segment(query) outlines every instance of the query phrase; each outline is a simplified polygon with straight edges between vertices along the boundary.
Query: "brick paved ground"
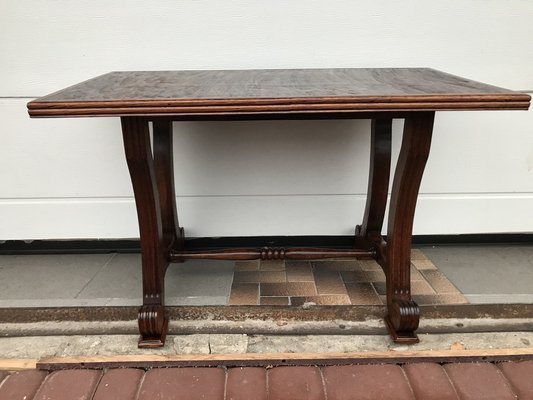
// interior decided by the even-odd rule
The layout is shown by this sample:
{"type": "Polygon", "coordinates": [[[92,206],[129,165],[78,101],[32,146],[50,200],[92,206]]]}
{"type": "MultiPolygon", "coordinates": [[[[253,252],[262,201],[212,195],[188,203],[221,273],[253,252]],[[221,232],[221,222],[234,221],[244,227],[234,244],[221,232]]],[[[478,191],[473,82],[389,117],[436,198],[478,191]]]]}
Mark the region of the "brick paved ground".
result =
{"type": "Polygon", "coordinates": [[[424,363],[397,365],[355,365],[318,367],[308,366],[267,368],[257,367],[233,368],[159,368],[146,371],[138,369],[84,370],[65,370],[48,373],[36,370],[27,370],[8,374],[0,370],[0,399],[5,400],[163,400],[225,400],[357,400],[361,399],[376,400],[454,399],[481,400],[533,399],[533,361],[496,363],[461,363],[440,365],[432,363],[424,363]]]}

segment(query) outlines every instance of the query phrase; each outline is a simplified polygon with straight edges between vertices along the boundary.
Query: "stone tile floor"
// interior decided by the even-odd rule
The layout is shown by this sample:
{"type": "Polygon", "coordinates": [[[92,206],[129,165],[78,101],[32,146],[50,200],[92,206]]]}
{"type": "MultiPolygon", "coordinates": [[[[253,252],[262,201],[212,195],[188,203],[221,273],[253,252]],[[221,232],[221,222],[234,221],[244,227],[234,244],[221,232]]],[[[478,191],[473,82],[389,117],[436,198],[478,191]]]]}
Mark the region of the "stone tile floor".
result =
{"type": "Polygon", "coordinates": [[[82,399],[86,400],[135,399],[139,400],[170,399],[295,400],[362,400],[465,399],[504,400],[533,398],[533,361],[490,363],[486,362],[438,364],[432,363],[324,366],[287,366],[270,368],[256,367],[169,368],[137,369],[80,370],[70,369],[52,372],[28,370],[8,374],[0,371],[0,398],[7,399],[43,400],[47,399],[62,400],[82,399]]]}
{"type": "MultiPolygon", "coordinates": [[[[166,279],[166,300],[168,305],[221,305],[252,304],[298,306],[307,303],[339,305],[344,304],[367,305],[382,304],[384,297],[384,274],[374,261],[356,261],[336,260],[305,262],[264,262],[190,261],[169,266],[166,279]]],[[[141,300],[141,271],[139,254],[111,254],[45,255],[0,255],[0,307],[55,307],[72,306],[139,305],[141,300]]],[[[420,305],[476,303],[533,303],[533,246],[450,246],[430,247],[426,246],[413,251],[411,273],[414,297],[420,305]]]]}
{"type": "Polygon", "coordinates": [[[424,253],[453,284],[463,293],[470,303],[476,304],[481,303],[526,303],[533,304],[533,245],[504,246],[500,245],[492,245],[490,246],[448,246],[426,247],[422,249],[424,253]]]}
{"type": "MultiPolygon", "coordinates": [[[[378,305],[385,304],[385,274],[379,265],[373,260],[363,261],[338,259],[323,261],[256,261],[236,262],[229,302],[230,305],[284,305],[301,306],[307,303],[323,305],[378,305]]],[[[463,304],[469,302],[459,291],[420,250],[416,249],[412,251],[411,279],[413,295],[419,305],[450,304],[463,304]]]]}
{"type": "MultiPolygon", "coordinates": [[[[496,363],[433,363],[373,365],[223,368],[177,368],[86,370],[0,372],[0,399],[141,399],[288,399],[292,400],[307,399],[533,399],[533,361],[496,363]]],[[[274,304],[295,306],[310,302],[321,304],[382,304],[384,275],[374,262],[354,261],[321,261],[306,263],[243,263],[198,261],[172,265],[167,272],[167,303],[174,305],[274,304]]],[[[99,305],[136,305],[140,303],[141,283],[139,254],[82,255],[0,256],[0,307],[86,306],[99,305]]],[[[420,304],[485,303],[533,303],[533,246],[423,247],[412,253],[412,278],[414,295],[420,304]]],[[[338,352],[357,348],[354,337],[335,338],[302,336],[249,337],[234,334],[235,343],[231,344],[230,335],[209,336],[209,340],[193,340],[195,335],[174,336],[164,351],[172,353],[206,353],[231,351],[246,352],[331,350],[328,346],[335,345],[338,352]]],[[[117,348],[126,346],[125,355],[135,349],[136,335],[121,337],[114,335],[105,339],[80,336],[64,338],[48,336],[58,346],[44,345],[44,337],[2,338],[2,346],[20,353],[2,352],[4,357],[30,351],[32,339],[36,344],[35,351],[71,355],[84,354],[73,345],[79,341],[79,349],[120,354],[117,348]]],[[[430,348],[447,348],[459,341],[468,348],[478,348],[479,343],[498,347],[496,339],[482,334],[454,335],[427,335],[419,346],[430,348]],[[472,335],[478,339],[470,343],[472,335]]],[[[530,332],[506,333],[500,348],[530,346],[530,332]]],[[[375,336],[375,348],[388,349],[390,340],[384,336],[375,336]]],[[[368,350],[371,336],[363,336],[359,346],[368,350]]]]}

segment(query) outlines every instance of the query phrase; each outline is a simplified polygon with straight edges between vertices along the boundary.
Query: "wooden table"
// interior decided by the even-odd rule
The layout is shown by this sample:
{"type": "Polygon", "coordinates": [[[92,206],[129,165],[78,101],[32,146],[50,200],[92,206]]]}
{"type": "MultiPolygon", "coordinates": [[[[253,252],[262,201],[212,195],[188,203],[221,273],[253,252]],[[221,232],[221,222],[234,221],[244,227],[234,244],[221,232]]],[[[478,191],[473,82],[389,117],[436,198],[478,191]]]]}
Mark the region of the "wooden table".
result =
{"type": "Polygon", "coordinates": [[[156,347],[163,346],[167,329],[164,300],[164,279],[167,266],[172,262],[181,262],[187,259],[227,259],[236,260],[269,259],[374,258],[385,271],[388,313],[385,319],[394,341],[410,343],[418,341],[415,332],[419,323],[419,308],[411,298],[410,279],[410,255],[413,220],[420,182],[429,152],[435,111],[448,110],[528,110],[530,96],[425,68],[388,69],[330,69],[284,70],[123,72],[108,73],[28,103],[29,114],[33,117],[120,117],[126,157],[134,191],[139,223],[142,254],[143,300],[138,319],[141,336],[138,347],[156,347]],[[186,120],[334,119],[338,118],[371,119],[371,153],[367,203],[362,224],[356,227],[353,246],[349,248],[235,248],[205,251],[189,251],[185,246],[183,228],[179,226],[176,209],[172,159],[172,122],[186,120]],[[405,119],[401,149],[394,175],[386,237],[381,234],[386,208],[391,162],[391,127],[393,118],[405,119]],[[153,122],[153,154],[151,149],[149,122],[153,122]]]}

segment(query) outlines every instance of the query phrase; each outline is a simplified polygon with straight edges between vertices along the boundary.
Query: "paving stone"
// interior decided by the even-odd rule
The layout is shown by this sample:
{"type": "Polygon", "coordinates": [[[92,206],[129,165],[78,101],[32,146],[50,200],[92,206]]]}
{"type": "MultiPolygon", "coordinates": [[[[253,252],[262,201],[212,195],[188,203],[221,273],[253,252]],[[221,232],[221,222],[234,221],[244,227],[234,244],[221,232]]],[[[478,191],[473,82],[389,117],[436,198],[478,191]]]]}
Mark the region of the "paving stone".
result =
{"type": "Polygon", "coordinates": [[[375,282],[371,285],[376,289],[374,290],[380,295],[386,295],[386,282],[375,282]]]}
{"type": "Polygon", "coordinates": [[[410,258],[411,256],[411,260],[427,260],[427,258],[423,252],[419,249],[413,249],[412,248],[410,258]]]}
{"type": "Polygon", "coordinates": [[[464,294],[465,298],[472,304],[515,304],[519,303],[526,304],[533,304],[533,294],[518,294],[464,294]]]}
{"type": "Polygon", "coordinates": [[[316,288],[314,282],[289,282],[285,283],[269,283],[261,284],[260,290],[261,292],[261,296],[312,296],[317,294],[316,288]]]}
{"type": "Polygon", "coordinates": [[[358,262],[362,270],[365,271],[382,270],[381,266],[374,260],[359,260],[358,262]]]}
{"type": "Polygon", "coordinates": [[[326,261],[313,261],[312,263],[313,269],[318,270],[343,271],[354,271],[361,270],[361,266],[358,260],[328,260],[326,261]]]}
{"type": "Polygon", "coordinates": [[[225,371],[221,368],[158,368],[150,370],[146,373],[139,392],[138,400],[153,400],[157,399],[180,400],[224,400],[225,371]]]}
{"type": "Polygon", "coordinates": [[[165,286],[165,297],[192,297],[215,296],[226,296],[230,293],[234,271],[234,262],[230,261],[214,260],[188,260],[183,263],[174,263],[170,265],[166,273],[165,286]]]}
{"type": "Polygon", "coordinates": [[[293,297],[291,297],[291,306],[301,306],[307,303],[313,303],[317,305],[347,305],[352,304],[348,295],[321,295],[319,296],[293,297]]]}
{"type": "Polygon", "coordinates": [[[347,293],[346,288],[342,279],[338,271],[325,270],[319,269],[314,269],[315,283],[317,288],[318,294],[323,295],[346,295],[347,293]]]}
{"type": "Polygon", "coordinates": [[[236,262],[234,267],[234,271],[255,271],[259,269],[259,262],[258,260],[254,260],[252,261],[238,261],[236,262]]]}
{"type": "Polygon", "coordinates": [[[279,367],[273,368],[268,371],[268,400],[325,400],[325,395],[320,371],[318,367],[312,367],[302,366],[300,367],[279,367]]]}
{"type": "Polygon", "coordinates": [[[437,293],[442,294],[448,294],[459,293],[459,290],[449,281],[445,275],[441,272],[437,270],[423,270],[422,274],[426,279],[430,285],[434,288],[437,293]]]}
{"type": "Polygon", "coordinates": [[[285,306],[289,305],[289,297],[270,297],[266,296],[268,297],[260,297],[260,305],[280,305],[285,306]]]}
{"type": "Polygon", "coordinates": [[[7,373],[3,371],[0,371],[0,382],[1,383],[0,390],[0,399],[19,400],[33,399],[35,394],[41,385],[47,374],[45,371],[31,370],[26,370],[24,371],[14,372],[6,378],[6,380],[2,383],[2,379],[7,373]]]}
{"type": "Polygon", "coordinates": [[[234,283],[232,286],[228,304],[231,305],[257,305],[259,298],[259,284],[255,283],[234,283]]]}
{"type": "Polygon", "coordinates": [[[426,253],[439,268],[463,293],[472,294],[531,294],[531,287],[533,287],[533,246],[492,246],[438,246],[426,249],[426,253]]]}
{"type": "Polygon", "coordinates": [[[61,255],[55,254],[48,255],[40,254],[36,255],[0,255],[0,298],[5,299],[33,299],[38,301],[36,307],[40,306],[38,299],[73,299],[98,273],[102,268],[115,255],[111,254],[65,254],[61,255]]]}
{"type": "Polygon", "coordinates": [[[266,260],[260,262],[259,269],[265,271],[284,271],[285,269],[285,262],[282,260],[266,260]]]}
{"type": "Polygon", "coordinates": [[[347,283],[346,286],[350,300],[353,305],[372,305],[381,304],[381,301],[376,292],[370,283],[347,283]]]}
{"type": "Polygon", "coordinates": [[[490,363],[459,363],[455,364],[448,364],[444,366],[445,369],[460,398],[466,400],[510,400],[516,398],[509,385],[502,373],[496,366],[490,363]]]}
{"type": "Polygon", "coordinates": [[[361,283],[366,282],[385,282],[385,273],[381,270],[371,270],[369,271],[341,271],[340,273],[342,278],[344,282],[357,282],[361,283]]]}
{"type": "Polygon", "coordinates": [[[34,398],[34,400],[87,400],[91,399],[102,374],[102,371],[90,370],[62,370],[54,372],[47,376],[34,398]]]}
{"type": "Polygon", "coordinates": [[[411,283],[411,292],[414,296],[414,294],[421,295],[429,295],[436,294],[435,290],[424,280],[412,280],[411,283]]]}
{"type": "Polygon", "coordinates": [[[410,279],[413,280],[425,280],[425,279],[418,269],[411,263],[410,270],[410,279]]]}
{"type": "MultiPolygon", "coordinates": [[[[227,305],[228,299],[228,295],[222,296],[212,296],[205,294],[207,295],[199,296],[169,296],[165,297],[165,301],[167,306],[198,306],[221,305],[227,305]]],[[[120,306],[129,305],[137,305],[142,302],[139,299],[138,304],[124,304],[124,300],[118,299],[121,303],[109,302],[105,306],[111,306],[116,305],[120,306]]]]}
{"type": "Polygon", "coordinates": [[[235,271],[233,275],[233,285],[234,287],[236,283],[259,283],[259,271],[235,271]]]}
{"type": "Polygon", "coordinates": [[[419,305],[431,305],[454,304],[468,304],[468,300],[460,293],[452,293],[448,294],[437,294],[425,295],[413,294],[412,297],[415,302],[419,305]]]}
{"type": "Polygon", "coordinates": [[[412,264],[419,270],[437,270],[437,267],[430,260],[426,259],[420,260],[416,259],[412,259],[412,264]]]}
{"type": "Polygon", "coordinates": [[[401,368],[396,365],[352,365],[348,366],[338,366],[324,367],[322,370],[328,399],[343,400],[413,400],[414,396],[410,388],[407,380],[401,368]]]}
{"type": "Polygon", "coordinates": [[[385,282],[386,278],[385,273],[384,274],[383,270],[376,270],[374,271],[365,271],[368,279],[372,282],[385,282]]]}
{"type": "Polygon", "coordinates": [[[519,399],[533,400],[533,359],[528,361],[516,362],[505,362],[498,365],[510,383],[513,390],[519,399]]]}
{"type": "Polygon", "coordinates": [[[286,275],[285,271],[244,271],[240,272],[234,272],[233,282],[242,283],[267,283],[286,282],[286,275]]]}
{"type": "Polygon", "coordinates": [[[136,398],[141,380],[144,374],[144,371],[139,369],[110,369],[102,378],[94,395],[93,400],[136,400],[136,398]]]}
{"type": "Polygon", "coordinates": [[[459,400],[456,392],[444,370],[439,364],[433,363],[415,363],[403,365],[403,369],[408,379],[416,399],[433,400],[459,400]]]}
{"type": "Polygon", "coordinates": [[[371,272],[369,271],[364,271],[360,270],[362,271],[340,271],[340,274],[342,279],[345,283],[358,282],[370,282],[367,272],[371,272]]]}
{"type": "Polygon", "coordinates": [[[139,293],[142,293],[142,272],[140,254],[123,254],[115,253],[113,256],[83,289],[76,296],[76,298],[83,299],[103,299],[107,298],[140,299],[139,293]]]}
{"type": "Polygon", "coordinates": [[[259,367],[249,367],[245,368],[242,367],[238,368],[231,368],[227,371],[226,394],[225,400],[267,400],[266,383],[266,369],[259,367]]]}
{"type": "Polygon", "coordinates": [[[303,261],[286,261],[286,271],[287,281],[292,282],[296,282],[307,281],[314,282],[314,277],[311,265],[309,262],[303,261]]]}

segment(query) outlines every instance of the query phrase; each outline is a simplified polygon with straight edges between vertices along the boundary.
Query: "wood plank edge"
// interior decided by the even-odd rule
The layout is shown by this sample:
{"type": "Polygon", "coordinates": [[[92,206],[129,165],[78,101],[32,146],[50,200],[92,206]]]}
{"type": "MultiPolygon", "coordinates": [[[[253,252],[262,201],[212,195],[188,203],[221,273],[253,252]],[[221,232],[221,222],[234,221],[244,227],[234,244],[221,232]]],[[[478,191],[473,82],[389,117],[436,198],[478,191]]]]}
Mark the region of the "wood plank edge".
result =
{"type": "Polygon", "coordinates": [[[0,359],[0,370],[14,371],[31,369],[35,369],[38,361],[37,359],[0,359]]]}
{"type": "Polygon", "coordinates": [[[37,362],[37,368],[45,370],[74,369],[127,368],[187,367],[214,366],[236,367],[243,366],[315,365],[378,364],[395,364],[429,362],[445,363],[454,362],[491,362],[533,360],[533,348],[513,348],[511,349],[484,349],[450,350],[398,351],[372,352],[322,353],[251,353],[229,354],[157,355],[136,355],[57,357],[42,359],[37,362]]]}
{"type": "Polygon", "coordinates": [[[470,111],[481,110],[529,110],[530,102],[487,102],[411,103],[392,103],[348,104],[341,105],[337,104],[324,104],[319,107],[301,106],[233,106],[222,107],[218,106],[200,107],[123,107],[111,108],[104,107],[86,108],[57,108],[29,109],[28,112],[30,117],[118,116],[182,116],[186,117],[193,116],[225,116],[229,117],[247,115],[269,115],[273,116],[295,114],[320,114],[349,113],[398,112],[445,111],[466,110],[470,111]]]}
{"type": "Polygon", "coordinates": [[[467,95],[448,94],[407,96],[349,96],[327,97],[297,97],[275,98],[240,98],[170,99],[121,100],[96,100],[90,101],[77,100],[49,101],[36,99],[27,104],[28,109],[38,109],[111,108],[154,107],[187,107],[244,106],[319,105],[331,104],[358,103],[373,103],[385,104],[406,103],[440,103],[469,102],[527,102],[531,101],[531,96],[525,93],[507,93],[505,94],[489,94],[467,95]]]}

